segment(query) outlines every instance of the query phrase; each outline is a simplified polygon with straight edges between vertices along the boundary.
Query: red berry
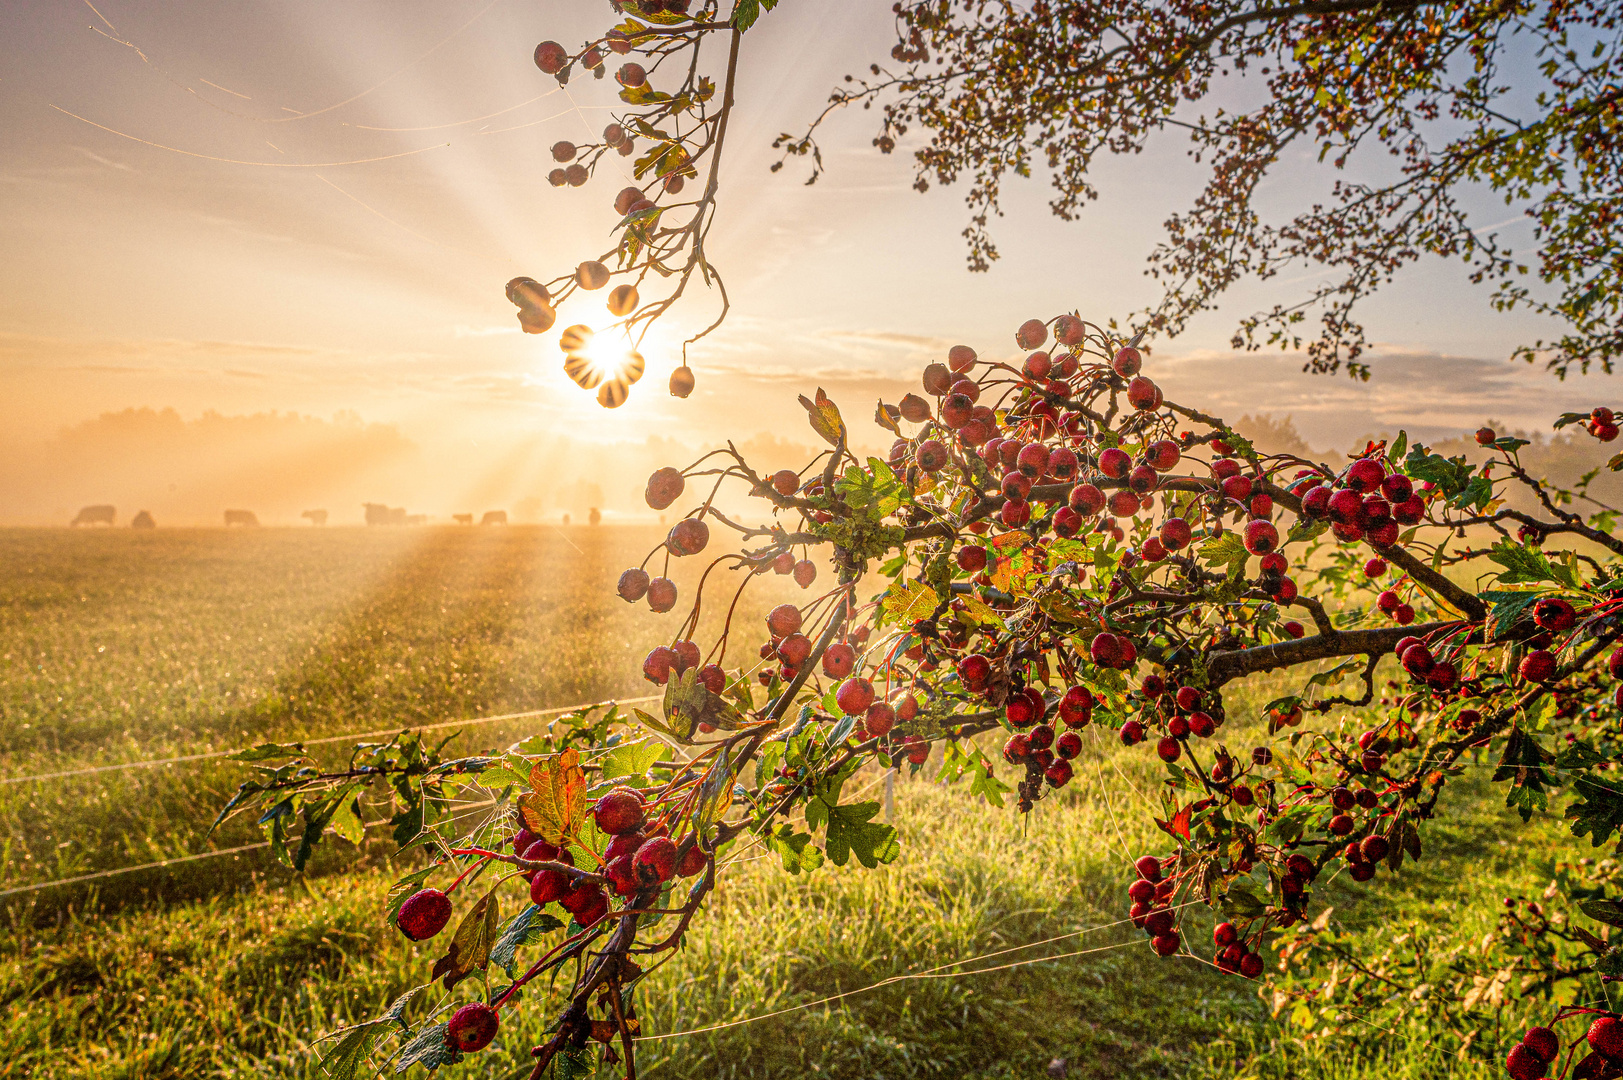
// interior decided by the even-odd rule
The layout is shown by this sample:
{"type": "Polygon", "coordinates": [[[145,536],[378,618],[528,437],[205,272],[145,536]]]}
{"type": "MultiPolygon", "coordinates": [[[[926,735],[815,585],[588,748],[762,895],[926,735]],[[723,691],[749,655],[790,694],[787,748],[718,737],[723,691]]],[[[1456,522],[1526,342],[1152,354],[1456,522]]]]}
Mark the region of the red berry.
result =
{"type": "Polygon", "coordinates": [[[1024,733],[1016,733],[1007,740],[1003,749],[1003,756],[1008,763],[1015,765],[1023,764],[1031,755],[1030,736],[1024,733]]]}
{"type": "Polygon", "coordinates": [[[791,604],[783,604],[774,608],[767,616],[768,630],[775,639],[784,638],[799,631],[802,624],[802,616],[799,608],[791,604]]]}
{"type": "Polygon", "coordinates": [[[1521,1041],[1546,1062],[1553,1062],[1559,1054],[1559,1040],[1551,1028],[1539,1026],[1530,1028],[1521,1041]]]}
{"type": "Polygon", "coordinates": [[[1175,700],[1179,709],[1185,712],[1189,712],[1198,709],[1202,702],[1202,696],[1199,690],[1186,686],[1178,689],[1175,700]]]}
{"type": "Polygon", "coordinates": [[[1572,605],[1564,599],[1556,597],[1547,597],[1537,601],[1533,606],[1533,619],[1538,626],[1553,633],[1560,633],[1572,627],[1576,620],[1576,614],[1572,605]]]}
{"type": "Polygon", "coordinates": [[[1213,934],[1214,944],[1220,947],[1226,947],[1238,941],[1238,931],[1230,922],[1221,922],[1214,927],[1213,934]]]}
{"type": "Polygon", "coordinates": [[[1601,1017],[1592,1024],[1587,1033],[1587,1039],[1592,1049],[1610,1059],[1623,1059],[1623,1021],[1612,1017],[1601,1017]]]}
{"type": "Polygon", "coordinates": [[[1361,493],[1371,491],[1379,487],[1387,474],[1381,464],[1369,458],[1362,458],[1352,463],[1348,468],[1345,481],[1349,489],[1361,493]]]}
{"type": "Polygon", "coordinates": [[[452,906],[448,897],[440,890],[429,888],[415,893],[403,903],[396,917],[396,925],[407,938],[414,941],[427,940],[437,935],[447,923],[452,911],[452,906]]]}
{"type": "Polygon", "coordinates": [[[991,676],[991,663],[985,656],[976,653],[969,655],[958,661],[956,670],[960,678],[970,690],[980,690],[991,676]]]}
{"type": "Polygon", "coordinates": [[[846,680],[836,691],[836,703],[846,715],[860,715],[865,713],[874,700],[874,689],[872,683],[866,679],[859,677],[846,680]]]}
{"type": "Polygon", "coordinates": [[[552,869],[538,871],[531,880],[530,896],[533,904],[540,906],[559,900],[566,894],[571,886],[572,879],[565,871],[552,869]]]}
{"type": "Polygon", "coordinates": [[[1083,747],[1080,735],[1073,731],[1068,731],[1058,737],[1054,744],[1054,748],[1058,756],[1062,759],[1068,760],[1076,758],[1083,747]]]}
{"type": "Polygon", "coordinates": [[[593,813],[598,828],[604,833],[617,836],[639,830],[646,823],[644,798],[636,790],[622,786],[617,786],[597,799],[593,813]]]}
{"type": "Polygon", "coordinates": [[[1171,440],[1163,439],[1150,444],[1144,452],[1144,461],[1158,472],[1167,472],[1178,464],[1181,454],[1178,444],[1171,440]]]}
{"type": "Polygon", "coordinates": [[[1145,730],[1141,722],[1134,720],[1128,720],[1122,724],[1118,731],[1118,737],[1125,746],[1132,746],[1143,741],[1145,737],[1145,730]]]}
{"type": "Polygon", "coordinates": [[[1058,711],[1060,719],[1069,727],[1078,728],[1086,725],[1091,719],[1091,713],[1094,703],[1094,697],[1085,687],[1075,686],[1068,689],[1061,699],[1058,711]]]}
{"type": "Polygon", "coordinates": [[[1138,374],[1142,367],[1142,356],[1138,349],[1131,346],[1125,346],[1116,353],[1112,362],[1112,369],[1119,375],[1125,378],[1130,378],[1138,374]]]}
{"type": "Polygon", "coordinates": [[[456,1011],[448,1025],[445,1038],[448,1045],[457,1050],[470,1053],[484,1049],[495,1038],[499,1025],[499,1014],[495,1008],[483,1002],[474,1002],[463,1006],[456,1011]]]}
{"type": "Polygon", "coordinates": [[[1161,877],[1161,864],[1159,858],[1151,855],[1146,855],[1138,858],[1134,864],[1134,868],[1141,879],[1153,883],[1160,881],[1161,877]]]}
{"type": "Polygon", "coordinates": [[[1180,949],[1181,941],[1176,932],[1155,936],[1152,940],[1152,946],[1157,954],[1164,958],[1174,955],[1180,949]]]}
{"type": "Polygon", "coordinates": [[[1165,736],[1159,740],[1157,747],[1158,756],[1165,762],[1170,763],[1177,761],[1181,755],[1182,749],[1177,739],[1170,736],[1165,736]]]}
{"type": "Polygon", "coordinates": [[[1112,447],[1104,450],[1100,454],[1098,460],[1098,467],[1101,473],[1112,479],[1124,479],[1132,469],[1132,460],[1122,449],[1112,447]]]}
{"type": "Polygon", "coordinates": [[[534,59],[536,66],[546,74],[555,75],[563,69],[568,59],[568,54],[562,45],[554,41],[544,41],[536,46],[534,53],[534,59]]]}
{"type": "Polygon", "coordinates": [[[633,603],[641,599],[647,593],[650,582],[650,578],[647,572],[639,568],[632,568],[624,571],[619,578],[617,585],[617,592],[625,601],[633,603]]]}
{"type": "Polygon", "coordinates": [[[657,613],[667,612],[674,607],[677,599],[677,588],[674,582],[664,577],[655,577],[650,581],[646,594],[647,601],[651,610],[657,613]]]}
{"type": "Polygon", "coordinates": [[[1489,427],[1482,427],[1477,430],[1475,434],[1475,440],[1480,445],[1490,445],[1496,441],[1497,437],[1495,430],[1489,427]]]}
{"type": "Polygon", "coordinates": [[[645,496],[648,505],[655,510],[664,510],[680,497],[685,487],[685,481],[682,472],[670,466],[658,470],[650,476],[646,487],[645,496]]]}
{"type": "Polygon", "coordinates": [[[1073,778],[1073,767],[1068,760],[1061,759],[1056,761],[1046,768],[1044,775],[1048,784],[1056,789],[1062,787],[1073,778]]]}
{"type": "Polygon", "coordinates": [[[662,686],[668,681],[671,673],[678,661],[677,653],[671,648],[659,645],[646,656],[643,665],[643,672],[646,679],[662,686]]]}
{"type": "Polygon", "coordinates": [[[1247,550],[1256,555],[1265,555],[1275,550],[1279,543],[1279,535],[1276,527],[1270,522],[1263,520],[1257,520],[1247,523],[1244,534],[1244,540],[1247,550]]]}
{"type": "Polygon", "coordinates": [[[673,526],[668,535],[666,545],[672,554],[680,557],[699,553],[707,546],[709,538],[709,529],[706,523],[696,518],[684,518],[673,526]]]}
{"type": "Polygon", "coordinates": [[[868,707],[863,720],[863,726],[870,736],[882,737],[890,732],[894,725],[896,717],[892,706],[884,702],[875,702],[868,707]]]}
{"type": "Polygon", "coordinates": [[[1528,652],[1519,665],[1518,672],[1523,678],[1533,682],[1547,682],[1555,677],[1557,666],[1555,654],[1545,649],[1537,649],[1528,652]]]}
{"type": "Polygon", "coordinates": [[[1100,489],[1092,484],[1081,484],[1073,488],[1068,499],[1070,507],[1084,517],[1090,517],[1098,514],[1106,504],[1106,497],[1100,489]]]}
{"type": "Polygon", "coordinates": [[[646,886],[662,883],[674,876],[677,860],[676,844],[668,837],[658,836],[648,840],[638,848],[633,861],[633,868],[639,883],[646,886]]]}
{"type": "Polygon", "coordinates": [[[1044,321],[1036,319],[1030,319],[1021,324],[1016,333],[1016,344],[1023,349],[1035,349],[1041,346],[1047,339],[1048,331],[1044,321]]]}
{"type": "Polygon", "coordinates": [[[824,652],[821,663],[824,674],[831,678],[844,678],[854,670],[856,659],[855,648],[846,642],[837,642],[830,645],[824,652]]]}
{"type": "Polygon", "coordinates": [[[1546,1075],[1549,1062],[1541,1058],[1536,1051],[1523,1042],[1513,1045],[1506,1059],[1506,1070],[1514,1080],[1539,1080],[1546,1075]]]}
{"type": "Polygon", "coordinates": [[[1258,978],[1263,969],[1263,964],[1261,958],[1258,954],[1248,952],[1241,958],[1238,970],[1243,977],[1250,979],[1258,978]]]}
{"type": "Polygon", "coordinates": [[[972,573],[978,572],[984,569],[988,562],[987,551],[985,547],[979,546],[968,546],[957,549],[956,560],[960,569],[972,573]]]}
{"type": "Polygon", "coordinates": [[[1159,388],[1149,379],[1143,376],[1132,378],[1127,390],[1127,398],[1129,403],[1135,410],[1148,412],[1159,409],[1163,402],[1163,396],[1159,388]]]}

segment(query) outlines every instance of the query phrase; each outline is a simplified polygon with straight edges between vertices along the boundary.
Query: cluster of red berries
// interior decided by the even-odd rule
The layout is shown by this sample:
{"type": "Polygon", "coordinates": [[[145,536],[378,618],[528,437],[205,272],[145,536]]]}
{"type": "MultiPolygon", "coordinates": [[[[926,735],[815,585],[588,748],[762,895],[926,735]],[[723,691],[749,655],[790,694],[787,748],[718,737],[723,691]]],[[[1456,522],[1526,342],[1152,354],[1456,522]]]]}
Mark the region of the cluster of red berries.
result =
{"type": "Polygon", "coordinates": [[[1425,518],[1424,488],[1417,491],[1409,477],[1399,473],[1388,473],[1382,463],[1371,457],[1363,457],[1352,462],[1333,482],[1316,473],[1301,478],[1289,489],[1301,498],[1301,515],[1310,520],[1329,520],[1333,535],[1343,543],[1355,543],[1362,539],[1378,550],[1392,546],[1397,542],[1401,526],[1416,525],[1425,518]]]}
{"type": "MultiPolygon", "coordinates": [[[[1623,1020],[1608,1012],[1594,1020],[1586,1032],[1586,1041],[1592,1053],[1578,1064],[1572,1075],[1587,1078],[1613,1077],[1623,1074],[1623,1020]]],[[[1529,1029],[1520,1041],[1511,1048],[1506,1061],[1506,1068],[1513,1080],[1541,1080],[1558,1057],[1561,1049],[1559,1038],[1551,1028],[1539,1026],[1529,1029]]],[[[1592,1009],[1575,1010],[1574,1014],[1594,1014],[1592,1009]]]]}
{"type": "Polygon", "coordinates": [[[1007,763],[1027,768],[1027,777],[1021,787],[1021,801],[1034,799],[1044,781],[1053,788],[1063,787],[1074,777],[1072,762],[1081,752],[1082,742],[1077,730],[1091,722],[1094,697],[1086,687],[1073,686],[1057,697],[1054,707],[1059,719],[1069,730],[1057,735],[1054,726],[1046,721],[1050,706],[1047,697],[1033,685],[1009,694],[1005,707],[1005,718],[1016,731],[1006,742],[1002,752],[1007,763]]]}
{"type": "MultiPolygon", "coordinates": [[[[1140,691],[1148,707],[1140,715],[1153,715],[1163,722],[1165,734],[1157,741],[1157,753],[1162,760],[1170,764],[1180,759],[1184,745],[1190,737],[1210,738],[1223,722],[1224,714],[1220,705],[1214,706],[1211,712],[1204,710],[1204,697],[1199,690],[1188,686],[1174,687],[1159,675],[1151,674],[1142,681],[1140,691]]],[[[1117,735],[1124,745],[1133,746],[1147,738],[1144,722],[1136,717],[1123,722],[1117,735]]]]}
{"type": "Polygon", "coordinates": [[[1128,887],[1128,895],[1132,902],[1129,915],[1135,926],[1145,931],[1150,937],[1152,946],[1159,956],[1168,957],[1178,953],[1182,943],[1176,924],[1176,915],[1169,905],[1177,890],[1177,879],[1163,877],[1162,861],[1154,856],[1147,855],[1139,858],[1134,865],[1139,878],[1128,887]]]}
{"type": "MultiPolygon", "coordinates": [[[[709,857],[692,838],[683,846],[672,840],[665,824],[648,827],[646,803],[640,791],[619,785],[598,798],[591,809],[596,826],[612,839],[601,856],[601,876],[608,880],[615,895],[627,900],[653,891],[675,877],[692,877],[704,871],[709,857]]],[[[521,872],[529,884],[530,900],[539,907],[556,901],[583,928],[589,928],[608,916],[611,897],[604,886],[563,868],[548,867],[521,872]]],[[[396,915],[396,925],[409,940],[422,941],[434,937],[446,927],[453,910],[448,894],[428,887],[407,898],[396,915]]],[[[466,1053],[482,1049],[493,1040],[500,1022],[496,1007],[474,1002],[456,1011],[445,1035],[450,1045],[466,1053]]],[[[552,844],[522,825],[509,840],[515,854],[529,862],[554,862],[573,868],[575,859],[568,848],[552,844]]]]}
{"type": "Polygon", "coordinates": [[[1213,931],[1213,941],[1218,950],[1213,963],[1221,970],[1230,973],[1237,973],[1248,979],[1259,977],[1264,967],[1261,955],[1248,947],[1233,924],[1225,921],[1217,924],[1213,931]]]}

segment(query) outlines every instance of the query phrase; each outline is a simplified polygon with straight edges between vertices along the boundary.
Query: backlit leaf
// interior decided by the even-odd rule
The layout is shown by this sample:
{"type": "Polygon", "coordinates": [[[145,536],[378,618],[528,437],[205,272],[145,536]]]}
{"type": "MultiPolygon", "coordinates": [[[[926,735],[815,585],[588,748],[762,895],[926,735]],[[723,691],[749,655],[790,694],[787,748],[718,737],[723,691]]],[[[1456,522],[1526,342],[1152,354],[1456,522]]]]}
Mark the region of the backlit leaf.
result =
{"type": "Polygon", "coordinates": [[[808,413],[812,429],[832,445],[838,445],[845,431],[844,424],[837,407],[827,396],[823,388],[817,388],[815,402],[801,394],[798,399],[808,413]]]}
{"type": "Polygon", "coordinates": [[[587,782],[579,761],[579,751],[572,747],[559,754],[536,762],[531,770],[529,781],[532,790],[520,797],[519,804],[526,824],[530,830],[551,844],[561,844],[575,833],[585,812],[587,782]]]}
{"type": "Polygon", "coordinates": [[[432,970],[433,978],[442,979],[446,990],[453,989],[458,982],[488,964],[493,943],[496,939],[500,921],[499,904],[493,889],[469,909],[458,926],[446,955],[437,962],[432,970]]]}

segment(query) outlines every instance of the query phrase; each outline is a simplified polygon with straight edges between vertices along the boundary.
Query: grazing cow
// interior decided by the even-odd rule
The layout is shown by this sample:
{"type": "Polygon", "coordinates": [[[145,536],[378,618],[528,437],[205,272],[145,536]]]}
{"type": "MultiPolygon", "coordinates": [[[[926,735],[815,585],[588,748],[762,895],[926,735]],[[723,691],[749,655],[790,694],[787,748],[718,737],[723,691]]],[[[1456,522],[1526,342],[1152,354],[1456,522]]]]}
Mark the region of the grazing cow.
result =
{"type": "Polygon", "coordinates": [[[134,518],[131,523],[131,527],[135,529],[155,529],[155,522],[148,510],[142,509],[134,518]]]}
{"type": "Polygon", "coordinates": [[[310,520],[314,526],[323,526],[327,523],[329,515],[327,510],[323,509],[316,509],[303,511],[300,517],[310,520]]]}
{"type": "Polygon", "coordinates": [[[461,525],[471,525],[473,522],[473,515],[470,513],[456,513],[452,515],[454,523],[461,525]]]}
{"type": "Polygon", "coordinates": [[[233,510],[229,509],[224,511],[224,522],[227,527],[238,525],[248,527],[256,527],[260,524],[254,512],[247,510],[233,510]]]}
{"type": "Polygon", "coordinates": [[[377,525],[389,525],[390,508],[385,504],[363,503],[366,524],[370,526],[377,525]]]}
{"type": "Polygon", "coordinates": [[[504,525],[508,524],[508,518],[505,510],[493,510],[485,512],[481,520],[481,525],[504,525]]]}
{"type": "Polygon", "coordinates": [[[405,508],[390,508],[388,512],[389,516],[388,524],[395,525],[404,525],[408,523],[407,513],[405,508]]]}
{"type": "Polygon", "coordinates": [[[602,519],[601,511],[595,507],[589,509],[589,524],[595,526],[600,524],[602,519]]]}
{"type": "Polygon", "coordinates": [[[115,515],[115,508],[110,505],[96,505],[83,507],[70,525],[75,527],[80,525],[103,524],[110,526],[114,525],[115,515]]]}

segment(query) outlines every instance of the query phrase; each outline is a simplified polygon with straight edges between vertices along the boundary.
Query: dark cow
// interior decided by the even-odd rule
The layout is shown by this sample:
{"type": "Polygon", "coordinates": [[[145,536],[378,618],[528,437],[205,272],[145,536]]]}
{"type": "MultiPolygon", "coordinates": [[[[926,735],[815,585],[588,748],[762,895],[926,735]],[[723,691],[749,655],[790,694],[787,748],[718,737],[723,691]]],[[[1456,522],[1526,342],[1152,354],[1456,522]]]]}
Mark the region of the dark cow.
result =
{"type": "Polygon", "coordinates": [[[229,509],[224,511],[224,522],[227,527],[233,526],[256,527],[260,524],[254,512],[247,510],[235,510],[229,509]]]}
{"type": "Polygon", "coordinates": [[[327,510],[323,509],[316,509],[314,510],[307,510],[301,513],[301,517],[310,520],[314,526],[323,526],[327,523],[329,515],[327,510]]]}
{"type": "Polygon", "coordinates": [[[143,509],[134,517],[131,523],[132,529],[144,530],[156,528],[155,521],[152,516],[147,510],[143,509]]]}
{"type": "Polygon", "coordinates": [[[367,525],[407,525],[407,512],[405,508],[392,508],[384,504],[364,503],[365,517],[367,525]]]}
{"type": "Polygon", "coordinates": [[[481,525],[508,525],[508,518],[505,510],[493,510],[485,512],[481,520],[481,525]]]}
{"type": "Polygon", "coordinates": [[[108,505],[84,506],[70,525],[74,527],[81,525],[102,524],[113,526],[115,519],[115,507],[108,505]]]}
{"type": "Polygon", "coordinates": [[[454,523],[461,525],[471,525],[473,522],[473,515],[470,513],[454,513],[452,516],[454,523]]]}
{"type": "Polygon", "coordinates": [[[600,524],[602,520],[602,515],[600,510],[593,506],[589,511],[589,515],[588,520],[589,524],[595,526],[600,524]]]}

